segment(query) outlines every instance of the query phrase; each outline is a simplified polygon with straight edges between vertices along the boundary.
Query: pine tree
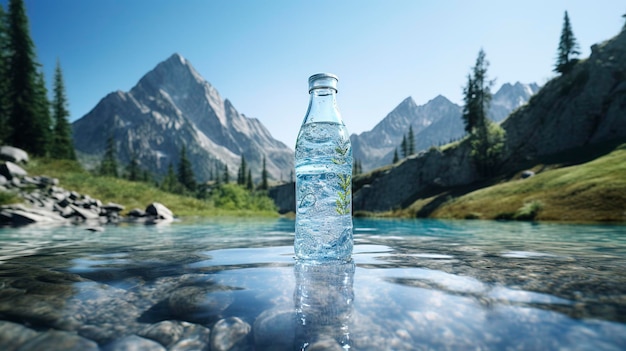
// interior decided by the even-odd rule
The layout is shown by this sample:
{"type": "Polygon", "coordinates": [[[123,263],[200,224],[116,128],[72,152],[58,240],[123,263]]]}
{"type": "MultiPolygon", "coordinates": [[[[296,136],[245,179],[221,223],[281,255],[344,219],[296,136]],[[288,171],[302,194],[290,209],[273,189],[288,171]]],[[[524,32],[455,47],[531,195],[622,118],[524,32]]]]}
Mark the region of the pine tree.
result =
{"type": "Polygon", "coordinates": [[[500,162],[500,158],[504,150],[505,132],[500,126],[490,121],[486,116],[491,100],[491,95],[490,88],[494,82],[487,80],[487,68],[489,64],[485,57],[485,52],[481,49],[472,72],[468,77],[468,84],[464,89],[464,96],[463,119],[465,123],[465,129],[469,134],[469,140],[471,147],[471,155],[475,165],[481,175],[488,176],[493,175],[500,162]]]}
{"type": "Polygon", "coordinates": [[[269,189],[268,180],[268,173],[266,167],[266,159],[264,155],[263,159],[262,168],[261,179],[261,183],[259,187],[260,190],[267,190],[269,189]]]}
{"type": "Polygon", "coordinates": [[[484,125],[487,118],[487,113],[492,96],[489,88],[493,85],[493,81],[487,80],[487,70],[489,63],[486,59],[485,51],[480,49],[472,74],[468,76],[468,82],[463,91],[465,104],[463,108],[463,113],[462,117],[465,124],[465,132],[472,133],[474,129],[480,125],[484,125]]]}
{"type": "Polygon", "coordinates": [[[180,161],[179,161],[177,177],[179,183],[183,185],[187,190],[194,192],[196,189],[196,182],[194,174],[192,168],[191,163],[188,158],[185,145],[183,145],[181,149],[180,156],[180,161]]]}
{"type": "Polygon", "coordinates": [[[0,143],[4,144],[10,133],[9,116],[9,96],[8,73],[9,75],[8,66],[8,41],[6,21],[6,16],[1,3],[0,6],[0,143]]]}
{"type": "Polygon", "coordinates": [[[131,181],[138,181],[142,179],[142,176],[137,156],[135,152],[131,152],[131,158],[129,163],[126,168],[126,178],[131,181]]]}
{"type": "Polygon", "coordinates": [[[44,110],[49,107],[42,75],[38,73],[34,45],[30,36],[28,20],[23,0],[9,0],[8,31],[8,68],[7,72],[8,96],[9,104],[8,109],[9,123],[12,129],[7,141],[14,146],[24,149],[38,156],[45,156],[46,152],[50,125],[50,114],[44,110]]]}
{"type": "Polygon", "coordinates": [[[398,162],[399,160],[398,153],[398,149],[396,148],[395,147],[394,154],[392,162],[394,164],[398,162]]]}
{"type": "Polygon", "coordinates": [[[401,149],[402,157],[405,158],[408,156],[408,145],[406,137],[406,135],[403,135],[403,138],[401,144],[401,149]]]}
{"type": "Polygon", "coordinates": [[[248,169],[248,173],[246,183],[246,188],[249,190],[253,190],[254,188],[253,180],[252,178],[251,169],[248,169]]]}
{"type": "Polygon", "coordinates": [[[562,32],[561,33],[557,56],[557,61],[555,65],[554,71],[563,74],[569,72],[578,59],[571,58],[580,54],[579,47],[573,33],[567,11],[565,11],[564,16],[562,32]]]}
{"type": "Polygon", "coordinates": [[[360,160],[356,159],[355,160],[353,164],[353,175],[357,175],[362,173],[362,165],[360,160]]]}
{"type": "Polygon", "coordinates": [[[410,126],[409,129],[407,141],[408,143],[408,153],[409,155],[413,155],[415,152],[415,138],[412,126],[410,126]]]}
{"type": "Polygon", "coordinates": [[[223,181],[226,185],[227,184],[230,182],[230,177],[228,169],[228,165],[226,164],[224,166],[223,177],[223,181]]]}
{"type": "MultiPolygon", "coordinates": [[[[68,120],[69,114],[67,106],[67,100],[65,94],[65,89],[63,81],[62,72],[59,61],[57,59],[54,81],[54,94],[52,108],[54,123],[53,131],[52,135],[50,155],[53,158],[75,160],[76,157],[71,135],[71,127],[68,120]]],[[[132,180],[139,180],[138,172],[132,180]]]]}
{"type": "Polygon", "coordinates": [[[168,170],[166,175],[161,183],[161,189],[162,189],[169,192],[177,192],[179,191],[181,187],[178,181],[175,173],[174,170],[173,164],[170,162],[168,166],[168,170]]]}
{"type": "Polygon", "coordinates": [[[101,162],[99,169],[99,174],[105,176],[118,177],[116,154],[117,153],[113,136],[108,136],[106,143],[105,153],[101,162]]]}
{"type": "Polygon", "coordinates": [[[241,161],[239,171],[238,170],[237,183],[239,185],[246,185],[246,177],[248,172],[247,171],[246,167],[247,167],[245,159],[245,157],[242,153],[241,157],[241,161]]]}

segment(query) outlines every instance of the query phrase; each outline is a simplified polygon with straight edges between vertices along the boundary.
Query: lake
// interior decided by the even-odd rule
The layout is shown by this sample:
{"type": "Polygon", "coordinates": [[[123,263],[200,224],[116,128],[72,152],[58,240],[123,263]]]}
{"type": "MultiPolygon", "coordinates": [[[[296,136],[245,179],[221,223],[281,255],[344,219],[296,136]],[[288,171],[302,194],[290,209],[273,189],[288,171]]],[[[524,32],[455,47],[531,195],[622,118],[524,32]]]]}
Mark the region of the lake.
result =
{"type": "Polygon", "coordinates": [[[105,227],[103,232],[91,232],[80,226],[0,228],[0,350],[435,350],[626,350],[626,226],[545,224],[484,221],[393,220],[355,219],[355,248],[352,263],[317,265],[296,263],[293,256],[294,220],[233,218],[216,220],[189,220],[165,226],[121,225],[105,227]]]}

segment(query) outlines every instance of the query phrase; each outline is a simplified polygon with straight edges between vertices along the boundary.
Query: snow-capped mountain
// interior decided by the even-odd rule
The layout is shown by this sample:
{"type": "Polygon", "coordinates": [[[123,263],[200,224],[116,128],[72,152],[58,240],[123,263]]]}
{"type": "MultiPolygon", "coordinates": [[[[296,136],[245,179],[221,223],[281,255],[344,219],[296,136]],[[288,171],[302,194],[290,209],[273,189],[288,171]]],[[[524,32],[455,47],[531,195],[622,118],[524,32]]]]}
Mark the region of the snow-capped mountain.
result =
{"type": "Polygon", "coordinates": [[[507,83],[503,84],[499,90],[493,95],[489,112],[489,116],[493,121],[498,122],[503,120],[513,111],[527,102],[530,98],[532,96],[539,91],[539,87],[536,83],[524,84],[517,82],[513,85],[507,83]]]}
{"type": "Polygon", "coordinates": [[[140,79],[137,85],[128,92],[117,91],[109,94],[98,103],[94,109],[73,124],[74,145],[83,159],[98,158],[103,154],[107,138],[113,137],[119,162],[123,165],[128,163],[133,155],[137,158],[141,167],[157,174],[165,174],[170,163],[176,168],[183,145],[198,181],[205,181],[217,173],[222,174],[226,165],[232,176],[238,171],[242,155],[246,157],[246,162],[252,171],[253,178],[259,178],[262,167],[262,158],[266,157],[266,167],[270,178],[277,180],[289,178],[288,170],[293,169],[293,150],[274,138],[258,119],[247,117],[237,111],[229,100],[223,100],[216,89],[202,77],[185,58],[178,54],[174,54],[140,79]]]}
{"type": "MultiPolygon", "coordinates": [[[[462,107],[440,95],[419,107],[410,96],[402,102],[370,131],[351,135],[354,159],[361,162],[363,171],[367,171],[392,163],[394,152],[397,148],[400,156],[400,145],[404,136],[408,136],[409,126],[412,126],[415,138],[415,148],[416,152],[456,140],[464,135],[464,127],[462,119],[462,107]]],[[[536,83],[524,84],[518,82],[513,85],[506,82],[493,96],[488,114],[490,119],[499,122],[506,118],[510,112],[527,102],[530,98],[539,88],[536,83]]]]}

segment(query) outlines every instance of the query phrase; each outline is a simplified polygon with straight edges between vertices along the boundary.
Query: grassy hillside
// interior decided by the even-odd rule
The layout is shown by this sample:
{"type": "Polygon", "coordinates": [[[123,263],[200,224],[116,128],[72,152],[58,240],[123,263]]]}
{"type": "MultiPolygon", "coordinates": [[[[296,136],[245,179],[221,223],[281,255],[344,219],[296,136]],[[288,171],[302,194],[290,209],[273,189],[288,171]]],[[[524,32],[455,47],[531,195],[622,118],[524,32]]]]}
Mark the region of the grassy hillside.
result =
{"type": "Polygon", "coordinates": [[[611,152],[586,163],[554,169],[539,164],[534,170],[548,169],[526,179],[519,179],[519,177],[477,190],[468,192],[457,197],[451,192],[418,201],[398,215],[413,216],[431,204],[441,200],[441,205],[436,206],[430,213],[429,217],[445,218],[516,219],[528,219],[583,222],[590,221],[626,221],[626,144],[622,144],[611,152]]]}
{"type": "Polygon", "coordinates": [[[128,211],[134,208],[145,209],[147,205],[153,202],[158,202],[162,203],[173,211],[175,215],[180,216],[255,215],[274,216],[278,214],[274,211],[263,211],[240,209],[246,206],[237,206],[238,201],[249,201],[238,194],[234,201],[219,201],[225,203],[235,204],[231,206],[216,206],[214,201],[204,201],[188,196],[183,196],[162,191],[150,184],[138,182],[132,182],[122,179],[107,177],[95,176],[81,168],[77,162],[43,159],[33,159],[25,168],[30,175],[45,175],[59,179],[59,186],[65,189],[75,191],[81,194],[87,194],[93,198],[100,199],[103,203],[112,202],[122,204],[128,211]]]}

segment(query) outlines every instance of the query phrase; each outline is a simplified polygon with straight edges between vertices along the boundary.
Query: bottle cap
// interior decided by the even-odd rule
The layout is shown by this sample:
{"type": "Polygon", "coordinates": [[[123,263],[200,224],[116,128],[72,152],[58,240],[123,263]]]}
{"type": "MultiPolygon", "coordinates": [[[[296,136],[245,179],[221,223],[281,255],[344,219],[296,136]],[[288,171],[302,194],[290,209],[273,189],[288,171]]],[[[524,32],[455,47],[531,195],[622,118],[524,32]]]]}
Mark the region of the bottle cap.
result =
{"type": "Polygon", "coordinates": [[[332,89],[337,91],[337,86],[338,78],[336,75],[328,73],[319,73],[313,75],[309,77],[309,94],[313,89],[328,88],[332,89]]]}

